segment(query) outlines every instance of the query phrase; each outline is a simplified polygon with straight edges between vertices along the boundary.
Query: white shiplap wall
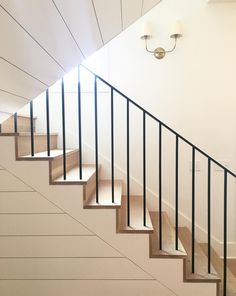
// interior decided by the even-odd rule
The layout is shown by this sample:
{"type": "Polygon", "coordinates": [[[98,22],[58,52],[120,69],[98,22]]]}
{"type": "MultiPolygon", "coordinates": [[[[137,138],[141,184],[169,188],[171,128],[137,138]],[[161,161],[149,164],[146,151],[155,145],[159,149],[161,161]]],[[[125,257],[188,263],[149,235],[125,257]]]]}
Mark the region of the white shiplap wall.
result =
{"type": "Polygon", "coordinates": [[[113,38],[133,22],[144,14],[161,1],[158,0],[49,0],[0,0],[0,34],[1,38],[0,55],[0,122],[19,109],[23,106],[30,100],[34,98],[55,82],[71,69],[77,65],[84,59],[93,53],[113,38]]]}

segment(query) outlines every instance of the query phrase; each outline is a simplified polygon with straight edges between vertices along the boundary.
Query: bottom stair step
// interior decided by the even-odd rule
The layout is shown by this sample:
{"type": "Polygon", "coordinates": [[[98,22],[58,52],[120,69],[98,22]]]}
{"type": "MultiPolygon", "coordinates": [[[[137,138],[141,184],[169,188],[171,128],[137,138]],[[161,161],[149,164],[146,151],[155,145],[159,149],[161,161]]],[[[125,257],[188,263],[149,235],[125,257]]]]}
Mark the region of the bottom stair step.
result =
{"type": "Polygon", "coordinates": [[[118,208],[121,206],[122,188],[122,181],[118,180],[114,180],[114,203],[112,203],[112,184],[111,180],[101,180],[99,183],[99,190],[98,195],[99,201],[97,204],[96,199],[96,192],[94,192],[88,200],[89,201],[85,201],[84,207],[85,209],[94,208],[104,208],[102,209],[118,208]]]}
{"type": "Polygon", "coordinates": [[[121,207],[118,211],[117,216],[117,232],[124,233],[149,233],[153,232],[153,228],[151,220],[148,209],[146,209],[146,226],[143,225],[143,197],[141,196],[130,196],[130,226],[128,226],[127,219],[127,198],[126,196],[122,196],[122,203],[121,207]]]}
{"type": "MultiPolygon", "coordinates": [[[[219,283],[219,292],[218,296],[223,296],[223,261],[215,251],[212,247],[211,250],[211,261],[213,266],[217,272],[221,277],[221,283],[219,283]]],[[[227,268],[227,296],[236,296],[236,278],[229,268],[227,268]]],[[[208,251],[208,245],[206,244],[200,244],[201,247],[205,254],[207,255],[208,251]]]]}
{"type": "Polygon", "coordinates": [[[175,237],[175,230],[170,221],[168,217],[167,213],[163,212],[162,215],[162,250],[160,250],[159,245],[159,213],[157,212],[150,212],[150,214],[152,222],[154,229],[154,233],[150,234],[150,257],[153,258],[186,258],[187,254],[180,240],[178,240],[178,250],[176,250],[175,237]]]}
{"type": "Polygon", "coordinates": [[[220,277],[212,265],[211,274],[208,273],[207,266],[207,257],[198,243],[195,240],[195,273],[192,273],[192,269],[191,256],[192,248],[191,244],[192,240],[192,236],[190,230],[186,227],[183,227],[179,228],[179,236],[182,243],[188,255],[184,265],[184,278],[186,282],[213,282],[217,283],[221,281],[220,277]]]}

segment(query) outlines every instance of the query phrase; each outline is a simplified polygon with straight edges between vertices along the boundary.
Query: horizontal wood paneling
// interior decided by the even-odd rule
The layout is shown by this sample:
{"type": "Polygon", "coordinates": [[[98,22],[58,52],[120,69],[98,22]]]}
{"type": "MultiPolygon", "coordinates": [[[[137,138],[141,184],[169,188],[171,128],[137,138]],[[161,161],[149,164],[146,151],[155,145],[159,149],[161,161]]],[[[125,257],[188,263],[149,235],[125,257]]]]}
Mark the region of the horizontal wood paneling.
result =
{"type": "Polygon", "coordinates": [[[122,257],[120,254],[96,236],[50,236],[48,237],[0,237],[0,257],[67,257],[122,257]]]}
{"type": "Polygon", "coordinates": [[[0,173],[0,192],[3,191],[33,191],[33,190],[17,178],[15,177],[7,171],[5,170],[1,170],[0,173]]]}
{"type": "Polygon", "coordinates": [[[0,215],[0,235],[90,235],[91,233],[87,229],[77,222],[65,214],[31,214],[33,215],[25,214],[27,215],[22,214],[20,215],[0,215]]]}
{"type": "Polygon", "coordinates": [[[40,258],[38,259],[0,259],[0,279],[123,279],[127,280],[130,279],[149,279],[150,277],[142,270],[127,259],[123,258],[60,258],[44,259],[40,258]]]}
{"type": "Polygon", "coordinates": [[[61,213],[62,211],[55,206],[40,195],[39,193],[35,192],[0,192],[0,212],[1,214],[6,213],[61,213]]]}

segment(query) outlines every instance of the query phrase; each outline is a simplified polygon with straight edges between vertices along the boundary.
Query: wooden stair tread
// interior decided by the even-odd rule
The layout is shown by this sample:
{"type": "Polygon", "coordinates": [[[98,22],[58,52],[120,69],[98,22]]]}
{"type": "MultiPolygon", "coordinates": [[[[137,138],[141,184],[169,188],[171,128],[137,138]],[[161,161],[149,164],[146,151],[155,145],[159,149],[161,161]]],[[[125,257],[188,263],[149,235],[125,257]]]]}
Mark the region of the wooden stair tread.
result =
{"type": "Polygon", "coordinates": [[[66,178],[66,180],[64,180],[63,175],[61,175],[57,178],[53,180],[52,184],[57,185],[62,185],[66,184],[71,185],[85,185],[92,176],[96,173],[96,169],[95,165],[91,164],[86,164],[82,166],[82,177],[83,177],[80,181],[79,174],[79,168],[78,166],[74,167],[67,171],[66,178]]]}
{"type": "Polygon", "coordinates": [[[122,188],[122,181],[120,180],[115,180],[114,183],[114,203],[112,203],[112,184],[111,180],[102,180],[100,181],[99,182],[99,195],[98,193],[99,199],[99,203],[96,203],[96,192],[94,192],[88,200],[89,201],[85,201],[84,208],[105,208],[103,209],[110,208],[118,208],[121,206],[122,188]]]}
{"type": "MultiPolygon", "coordinates": [[[[222,280],[220,284],[219,282],[219,296],[223,296],[223,261],[212,247],[211,249],[211,262],[213,266],[221,278],[222,280]]],[[[235,296],[236,294],[236,279],[234,275],[231,271],[229,267],[227,269],[227,296],[235,296]]],[[[208,245],[206,244],[199,244],[206,255],[207,257],[208,251],[208,245]]]]}
{"type": "MultiPolygon", "coordinates": [[[[27,136],[31,137],[31,133],[29,132],[21,132],[17,133],[18,135],[19,136],[27,136]]],[[[47,133],[37,133],[35,131],[33,135],[36,136],[43,136],[47,137],[47,133]]],[[[58,133],[50,133],[50,136],[58,136],[58,133]]]]}
{"type": "Polygon", "coordinates": [[[180,240],[178,240],[178,250],[176,250],[175,243],[175,230],[170,221],[166,212],[162,212],[162,250],[159,249],[159,213],[157,212],[150,212],[150,216],[152,221],[152,224],[154,228],[154,232],[150,235],[150,257],[153,258],[186,258],[187,254],[180,240]]]}
{"type": "Polygon", "coordinates": [[[221,280],[220,276],[217,273],[213,266],[211,266],[211,274],[208,273],[207,266],[207,257],[198,243],[195,240],[195,273],[192,273],[191,266],[191,247],[192,235],[190,231],[187,227],[180,227],[179,230],[179,236],[182,243],[187,253],[187,258],[185,261],[184,269],[184,273],[185,281],[190,282],[220,282],[221,280]]]}
{"type": "Polygon", "coordinates": [[[130,196],[130,226],[127,225],[127,197],[122,195],[122,199],[121,208],[116,211],[118,211],[117,216],[117,232],[124,233],[149,233],[153,232],[153,228],[151,220],[148,209],[146,209],[146,226],[143,225],[143,197],[141,196],[130,196]]]}
{"type": "MultiPolygon", "coordinates": [[[[19,158],[24,160],[28,159],[35,160],[43,160],[54,159],[58,157],[62,157],[63,155],[63,150],[61,149],[51,149],[50,152],[50,156],[47,155],[47,151],[39,152],[34,154],[34,156],[30,155],[27,155],[19,157],[19,158]]],[[[67,156],[70,152],[71,153],[79,150],[77,149],[67,149],[66,152],[67,156]]]]}

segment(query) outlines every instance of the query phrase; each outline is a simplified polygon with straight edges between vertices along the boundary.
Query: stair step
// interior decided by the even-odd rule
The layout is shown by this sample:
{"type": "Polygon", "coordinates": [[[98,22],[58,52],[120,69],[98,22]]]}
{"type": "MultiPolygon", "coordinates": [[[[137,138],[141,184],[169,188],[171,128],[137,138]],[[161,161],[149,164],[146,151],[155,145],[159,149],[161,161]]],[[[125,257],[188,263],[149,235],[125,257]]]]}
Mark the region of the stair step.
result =
{"type": "MultiPolygon", "coordinates": [[[[223,296],[223,261],[212,247],[211,249],[211,262],[213,266],[217,272],[221,277],[222,280],[220,284],[219,282],[219,295],[217,296],[223,296]]],[[[235,296],[236,294],[236,279],[234,275],[231,271],[229,267],[227,269],[227,296],[235,296]]],[[[206,255],[207,257],[208,251],[208,245],[206,244],[199,244],[206,255]]]]}
{"type": "Polygon", "coordinates": [[[88,200],[89,201],[85,201],[84,208],[88,209],[91,208],[101,208],[105,209],[114,208],[118,208],[121,206],[122,188],[122,181],[118,180],[114,180],[114,203],[112,203],[112,194],[111,190],[112,188],[112,184],[111,180],[101,180],[99,183],[99,194],[98,192],[99,199],[99,203],[96,203],[96,192],[94,192],[88,200]]]}
{"type": "Polygon", "coordinates": [[[185,260],[184,269],[184,277],[186,282],[214,282],[216,283],[221,281],[221,279],[217,273],[213,266],[212,265],[212,270],[211,274],[208,273],[207,266],[207,257],[197,242],[195,242],[195,273],[192,273],[191,268],[191,248],[192,236],[190,230],[186,227],[182,227],[180,228],[179,229],[179,236],[182,243],[187,253],[187,259],[185,260]]]}
{"type": "Polygon", "coordinates": [[[159,249],[159,213],[157,212],[150,212],[153,228],[154,226],[154,231],[150,236],[150,257],[153,258],[186,258],[187,254],[180,240],[178,240],[178,250],[176,250],[175,241],[175,230],[170,221],[168,217],[167,213],[163,212],[162,215],[162,250],[159,249]]]}
{"type": "Polygon", "coordinates": [[[235,278],[236,278],[236,259],[228,259],[228,266],[235,278]]]}
{"type": "MultiPolygon", "coordinates": [[[[17,138],[16,136],[16,140],[17,143],[16,148],[17,146],[16,155],[19,157],[26,156],[30,154],[31,154],[31,134],[27,132],[23,133],[19,133],[17,138]]],[[[44,151],[47,150],[47,134],[43,133],[35,133],[34,136],[34,151],[35,153],[39,153],[44,151]]],[[[53,133],[51,134],[50,135],[50,145],[51,149],[56,149],[57,147],[57,140],[58,134],[54,133],[53,133]]]]}
{"type": "Polygon", "coordinates": [[[79,168],[78,166],[74,167],[67,171],[66,178],[66,180],[64,180],[63,175],[64,174],[62,174],[51,182],[54,185],[66,185],[64,184],[71,185],[86,185],[89,180],[96,174],[96,169],[95,165],[86,164],[82,166],[82,177],[83,177],[80,181],[79,174],[79,168]]]}
{"type": "MultiPolygon", "coordinates": [[[[30,118],[29,116],[21,115],[17,115],[17,128],[18,132],[29,132],[30,130],[30,118]]],[[[2,132],[5,133],[14,133],[14,116],[12,116],[10,117],[2,123],[2,132]]],[[[37,117],[34,117],[33,124],[35,130],[35,125],[37,117]]]]}
{"type": "Polygon", "coordinates": [[[127,198],[126,196],[122,196],[122,200],[121,207],[118,211],[117,220],[117,232],[122,233],[149,233],[153,232],[153,228],[151,220],[148,209],[146,209],[146,226],[143,225],[143,197],[141,196],[130,196],[130,226],[127,225],[127,198]]]}
{"type": "MultiPolygon", "coordinates": [[[[31,154],[19,157],[18,160],[47,160],[54,159],[59,157],[63,157],[63,150],[61,149],[51,149],[50,152],[50,156],[47,155],[47,151],[46,150],[41,152],[35,153],[33,157],[31,154]]],[[[79,150],[77,149],[67,149],[66,152],[67,156],[70,152],[71,153],[79,150]]]]}

